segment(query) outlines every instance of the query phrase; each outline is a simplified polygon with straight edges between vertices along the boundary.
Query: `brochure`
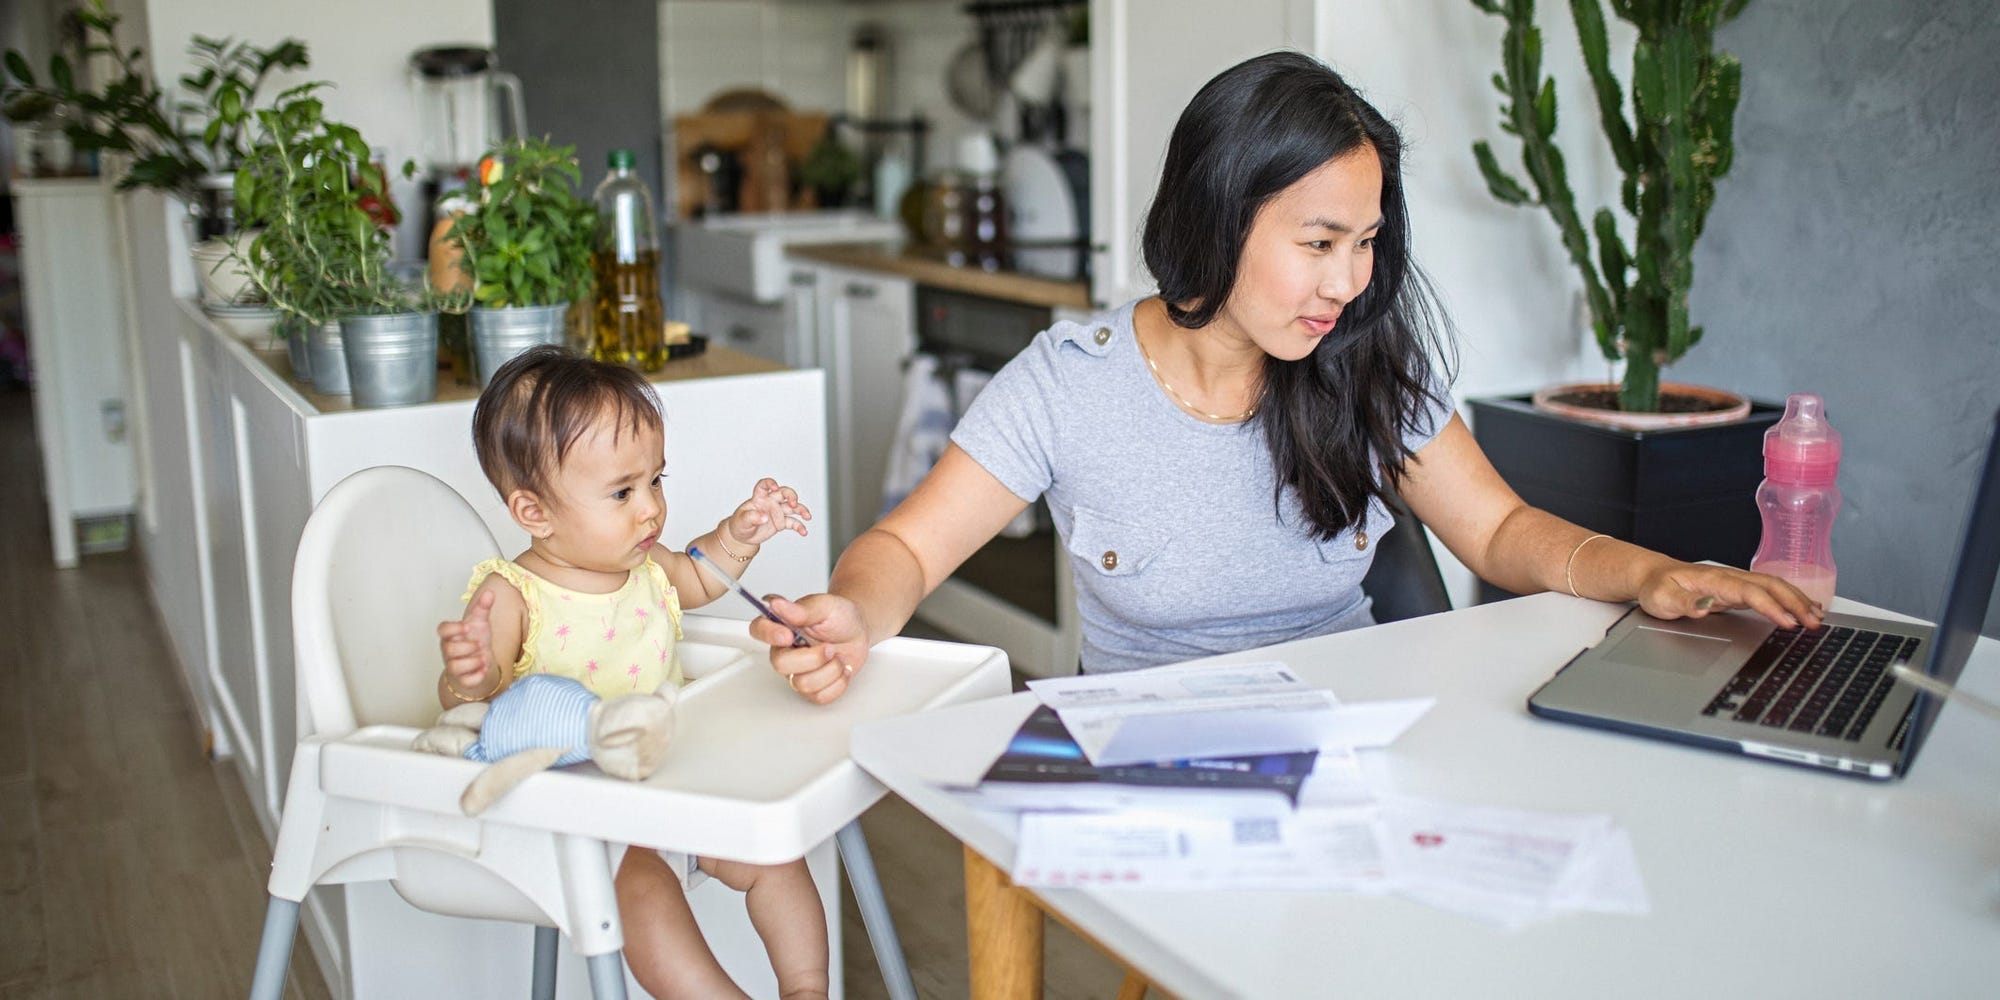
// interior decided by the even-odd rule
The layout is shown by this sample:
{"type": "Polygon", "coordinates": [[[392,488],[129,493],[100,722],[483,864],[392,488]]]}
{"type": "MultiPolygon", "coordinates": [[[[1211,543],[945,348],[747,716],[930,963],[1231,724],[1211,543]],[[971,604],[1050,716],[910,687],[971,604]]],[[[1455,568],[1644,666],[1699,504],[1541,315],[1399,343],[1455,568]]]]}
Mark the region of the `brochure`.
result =
{"type": "Polygon", "coordinates": [[[1177,760],[1112,766],[1093,766],[1058,715],[1046,706],[1037,706],[972,791],[982,804],[1007,809],[1060,809],[1193,808],[1208,812],[1280,815],[1292,811],[1306,777],[1312,773],[1318,751],[1177,760]]]}

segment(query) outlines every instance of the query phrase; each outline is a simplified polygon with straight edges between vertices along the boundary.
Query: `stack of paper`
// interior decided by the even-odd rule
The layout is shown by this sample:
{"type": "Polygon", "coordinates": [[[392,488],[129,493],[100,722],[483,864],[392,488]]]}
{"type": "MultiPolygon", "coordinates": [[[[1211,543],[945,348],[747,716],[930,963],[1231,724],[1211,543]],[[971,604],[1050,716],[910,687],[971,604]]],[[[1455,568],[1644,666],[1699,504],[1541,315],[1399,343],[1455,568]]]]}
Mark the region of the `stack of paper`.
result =
{"type": "Polygon", "coordinates": [[[1434,703],[1429,698],[1342,705],[1330,691],[1305,684],[1285,663],[1261,663],[1165,667],[1112,675],[1092,675],[1031,681],[1028,687],[1061,718],[1092,764],[1102,766],[1166,760],[1383,746],[1391,742],[1434,703]]]}
{"type": "Polygon", "coordinates": [[[1389,745],[1432,705],[1431,698],[1349,704],[1304,683],[1282,662],[1171,668],[1030,682],[1044,706],[1031,715],[977,787],[960,790],[981,807],[1018,813],[1019,836],[1012,876],[1016,884],[1045,888],[1301,890],[1393,894],[1512,928],[1567,910],[1644,914],[1648,905],[1627,835],[1604,816],[1565,815],[1388,797],[1386,781],[1370,781],[1355,750],[1389,745]]]}
{"type": "Polygon", "coordinates": [[[1398,895],[1514,928],[1567,911],[1644,914],[1650,905],[1634,859],[1630,837],[1607,816],[1546,813],[1526,810],[1397,799],[1383,805],[1380,824],[1390,876],[1398,895]]]}

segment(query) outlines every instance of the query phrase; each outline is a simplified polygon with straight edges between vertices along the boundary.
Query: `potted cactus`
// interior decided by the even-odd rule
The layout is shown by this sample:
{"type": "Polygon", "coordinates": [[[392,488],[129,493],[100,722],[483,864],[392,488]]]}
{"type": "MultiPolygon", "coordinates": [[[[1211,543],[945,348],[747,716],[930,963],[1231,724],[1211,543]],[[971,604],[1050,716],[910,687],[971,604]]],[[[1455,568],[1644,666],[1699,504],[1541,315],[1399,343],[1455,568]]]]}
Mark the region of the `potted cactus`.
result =
{"type": "Polygon", "coordinates": [[[1569,0],[1602,131],[1623,178],[1619,201],[1630,228],[1607,206],[1586,218],[1569,184],[1563,154],[1554,139],[1558,103],[1553,81],[1543,75],[1534,0],[1471,0],[1476,9],[1505,19],[1501,69],[1491,80],[1503,96],[1500,129],[1519,139],[1526,185],[1502,166],[1490,142],[1473,143],[1474,159],[1492,195],[1510,205],[1540,205],[1554,221],[1569,260],[1581,278],[1594,333],[1607,362],[1624,362],[1623,382],[1558,386],[1524,397],[1470,400],[1476,435],[1505,478],[1530,502],[1589,527],[1682,557],[1747,565],[1760,531],[1752,496],[1761,474],[1760,435],[1780,411],[1716,389],[1660,382],[1661,371],[1702,339],[1703,330],[1689,321],[1694,247],[1733,155],[1732,122],[1741,91],[1741,64],[1715,47],[1715,30],[1741,12],[1749,0],[1613,0],[1613,10],[1638,31],[1630,56],[1630,117],[1625,92],[1614,73],[1602,0],[1569,0]]]}

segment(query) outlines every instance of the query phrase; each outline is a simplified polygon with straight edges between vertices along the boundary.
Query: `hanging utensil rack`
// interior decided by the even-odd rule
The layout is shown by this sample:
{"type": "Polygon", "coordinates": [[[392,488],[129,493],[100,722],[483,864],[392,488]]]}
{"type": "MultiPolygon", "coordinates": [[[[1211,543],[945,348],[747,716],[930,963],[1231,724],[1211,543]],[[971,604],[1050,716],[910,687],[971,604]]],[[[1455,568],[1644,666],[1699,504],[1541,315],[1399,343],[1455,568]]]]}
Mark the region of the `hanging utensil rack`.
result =
{"type": "Polygon", "coordinates": [[[1045,32],[1066,30],[1066,22],[1074,12],[1087,7],[1087,0],[978,0],[964,6],[963,10],[976,21],[989,79],[996,88],[1003,90],[1015,70],[1045,32]]]}

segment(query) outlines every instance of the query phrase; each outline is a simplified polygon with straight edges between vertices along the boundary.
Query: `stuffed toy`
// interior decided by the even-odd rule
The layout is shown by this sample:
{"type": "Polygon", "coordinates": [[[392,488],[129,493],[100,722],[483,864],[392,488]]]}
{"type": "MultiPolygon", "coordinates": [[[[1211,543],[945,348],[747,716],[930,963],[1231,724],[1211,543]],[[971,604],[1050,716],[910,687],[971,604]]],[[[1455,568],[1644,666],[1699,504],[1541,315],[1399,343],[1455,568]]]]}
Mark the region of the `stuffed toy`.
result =
{"type": "Polygon", "coordinates": [[[662,762],[673,733],[677,689],[668,687],[651,694],[633,694],[604,701],[577,680],[535,672],[519,679],[489,702],[469,702],[442,713],[437,725],[417,735],[412,748],[490,764],[468,785],[459,802],[466,815],[479,815],[527,777],[550,767],[594,761],[605,774],[634,781],[649,777],[662,762]]]}

